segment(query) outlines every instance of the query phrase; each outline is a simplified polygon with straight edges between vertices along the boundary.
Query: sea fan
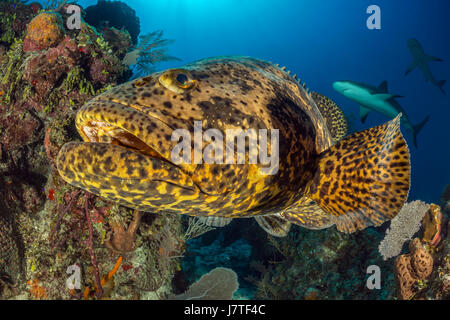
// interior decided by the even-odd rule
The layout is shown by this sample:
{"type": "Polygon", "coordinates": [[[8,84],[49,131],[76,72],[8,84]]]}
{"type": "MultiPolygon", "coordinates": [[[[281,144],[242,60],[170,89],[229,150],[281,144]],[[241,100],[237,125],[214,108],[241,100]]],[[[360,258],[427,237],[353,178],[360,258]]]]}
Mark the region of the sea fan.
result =
{"type": "Polygon", "coordinates": [[[139,45],[131,50],[124,58],[122,62],[125,65],[131,66],[136,77],[144,76],[155,71],[155,64],[166,61],[175,61],[179,59],[168,54],[168,46],[174,42],[174,40],[163,39],[163,30],[158,30],[139,37],[139,45]]]}
{"type": "Polygon", "coordinates": [[[43,8],[47,9],[45,10],[50,10],[59,11],[60,8],[66,4],[67,0],[47,0],[43,2],[43,8]]]}

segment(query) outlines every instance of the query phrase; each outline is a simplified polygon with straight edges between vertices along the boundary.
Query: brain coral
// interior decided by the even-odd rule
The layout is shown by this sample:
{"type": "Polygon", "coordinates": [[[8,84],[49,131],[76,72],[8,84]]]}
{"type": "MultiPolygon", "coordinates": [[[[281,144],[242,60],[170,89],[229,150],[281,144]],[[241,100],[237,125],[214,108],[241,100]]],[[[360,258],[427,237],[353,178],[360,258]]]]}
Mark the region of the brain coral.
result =
{"type": "Polygon", "coordinates": [[[399,286],[398,297],[399,299],[408,300],[414,297],[420,287],[420,283],[428,278],[431,274],[433,270],[433,258],[431,255],[423,246],[419,238],[415,238],[410,244],[410,253],[408,254],[400,255],[395,262],[395,275],[399,286]]]}
{"type": "Polygon", "coordinates": [[[26,36],[24,42],[24,51],[36,51],[43,50],[58,44],[64,35],[63,22],[61,16],[57,13],[50,13],[44,12],[35,17],[27,26],[26,36]]]}

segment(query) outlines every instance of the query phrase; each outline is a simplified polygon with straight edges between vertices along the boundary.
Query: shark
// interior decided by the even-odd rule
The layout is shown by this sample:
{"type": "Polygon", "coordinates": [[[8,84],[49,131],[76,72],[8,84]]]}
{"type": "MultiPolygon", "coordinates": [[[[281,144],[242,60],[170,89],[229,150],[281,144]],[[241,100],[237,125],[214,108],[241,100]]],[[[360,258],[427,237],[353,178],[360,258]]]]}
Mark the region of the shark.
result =
{"type": "Polygon", "coordinates": [[[425,77],[426,81],[430,81],[434,85],[438,87],[444,95],[446,94],[443,87],[446,82],[446,80],[437,81],[434,77],[429,67],[428,63],[434,61],[439,61],[439,62],[443,61],[442,59],[426,54],[423,49],[420,43],[416,39],[412,38],[408,40],[408,47],[413,59],[410,65],[406,71],[404,76],[408,75],[411,71],[417,67],[421,70],[425,77]]]}
{"type": "Polygon", "coordinates": [[[414,144],[416,148],[418,147],[417,140],[417,136],[431,116],[427,116],[420,124],[413,125],[405,111],[396,100],[396,98],[401,98],[401,96],[388,93],[388,85],[387,81],[384,81],[377,87],[370,85],[353,81],[337,81],[333,83],[333,88],[344,96],[360,105],[360,114],[361,122],[364,123],[370,111],[375,111],[384,115],[390,118],[394,118],[400,114],[404,115],[401,118],[401,123],[405,128],[411,132],[414,144]]]}

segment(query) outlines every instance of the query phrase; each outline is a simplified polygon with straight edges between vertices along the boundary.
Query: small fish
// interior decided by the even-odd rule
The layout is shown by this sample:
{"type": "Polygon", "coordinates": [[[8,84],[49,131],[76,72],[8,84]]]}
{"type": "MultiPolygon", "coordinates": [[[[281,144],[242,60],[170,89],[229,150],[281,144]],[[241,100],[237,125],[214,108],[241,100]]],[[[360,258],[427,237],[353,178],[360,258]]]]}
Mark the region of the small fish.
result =
{"type": "Polygon", "coordinates": [[[379,225],[397,214],[407,198],[410,184],[410,163],[408,147],[400,131],[400,115],[385,124],[347,136],[336,143],[328,126],[341,125],[341,121],[326,121],[333,113],[322,113],[312,97],[296,79],[281,68],[268,62],[249,57],[230,56],[205,59],[187,65],[180,69],[168,69],[118,86],[96,97],[81,108],[76,115],[76,128],[85,142],[70,142],[62,147],[57,158],[57,168],[62,178],[69,183],[107,199],[138,210],[164,214],[170,213],[213,218],[255,218],[265,231],[278,236],[286,235],[292,223],[311,229],[322,229],[336,225],[338,230],[349,233],[374,225],[379,225]],[[279,130],[279,166],[276,174],[262,174],[265,165],[246,162],[241,164],[199,163],[173,163],[171,153],[179,142],[171,137],[175,129],[185,129],[192,134],[195,121],[200,121],[204,128],[214,128],[222,132],[228,129],[256,129],[279,130]]]}

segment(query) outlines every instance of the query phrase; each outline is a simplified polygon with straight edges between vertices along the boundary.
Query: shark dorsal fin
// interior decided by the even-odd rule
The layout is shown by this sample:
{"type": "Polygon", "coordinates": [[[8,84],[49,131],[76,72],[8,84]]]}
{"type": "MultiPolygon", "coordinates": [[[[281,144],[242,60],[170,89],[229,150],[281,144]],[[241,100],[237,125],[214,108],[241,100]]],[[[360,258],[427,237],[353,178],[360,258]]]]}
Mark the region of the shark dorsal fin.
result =
{"type": "Polygon", "coordinates": [[[388,84],[386,80],[382,82],[378,87],[379,92],[384,93],[388,93],[388,84]]]}

